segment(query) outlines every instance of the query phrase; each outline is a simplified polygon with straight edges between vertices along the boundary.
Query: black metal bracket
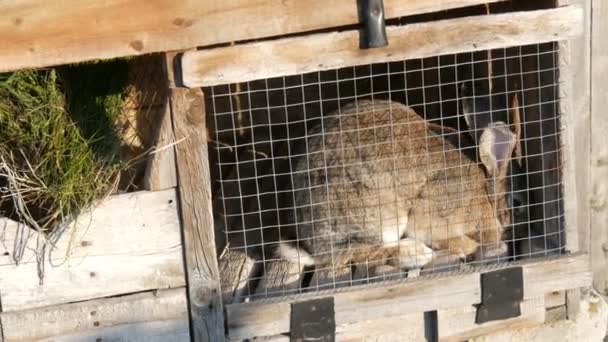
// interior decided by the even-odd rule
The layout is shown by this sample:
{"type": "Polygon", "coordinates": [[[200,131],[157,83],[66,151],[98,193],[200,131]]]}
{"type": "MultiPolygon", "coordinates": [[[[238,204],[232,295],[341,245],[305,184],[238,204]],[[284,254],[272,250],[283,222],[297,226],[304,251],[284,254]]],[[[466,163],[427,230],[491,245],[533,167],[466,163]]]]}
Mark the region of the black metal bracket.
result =
{"type": "Polygon", "coordinates": [[[334,342],[336,329],[335,320],[334,301],[333,297],[330,297],[294,303],[291,304],[290,331],[290,341],[295,342],[315,341],[320,342],[334,342]]]}
{"type": "Polygon", "coordinates": [[[360,31],[360,48],[363,49],[383,47],[388,45],[385,23],[383,0],[358,0],[358,4],[359,18],[362,24],[362,27],[360,31]]]}
{"type": "Polygon", "coordinates": [[[491,321],[517,317],[521,315],[520,304],[524,297],[523,288],[523,270],[520,266],[501,270],[484,273],[481,276],[481,285],[482,303],[477,307],[476,323],[479,324],[491,321]]]}

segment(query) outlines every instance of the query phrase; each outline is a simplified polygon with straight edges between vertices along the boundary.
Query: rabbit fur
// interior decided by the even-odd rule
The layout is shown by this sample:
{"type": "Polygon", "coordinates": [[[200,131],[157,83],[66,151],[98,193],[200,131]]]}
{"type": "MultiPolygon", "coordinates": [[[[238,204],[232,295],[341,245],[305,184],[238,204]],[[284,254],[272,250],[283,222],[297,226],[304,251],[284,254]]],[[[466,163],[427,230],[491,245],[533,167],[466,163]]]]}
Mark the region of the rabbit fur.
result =
{"type": "Polygon", "coordinates": [[[284,238],[277,250],[278,257],[297,259],[301,263],[318,266],[381,261],[407,269],[420,268],[441,257],[451,260],[462,260],[467,257],[485,258],[503,255],[508,249],[501,236],[511,221],[507,201],[507,169],[518,138],[505,123],[495,122],[482,129],[477,144],[469,144],[469,155],[460,149],[466,138],[456,130],[427,122],[412,109],[402,104],[386,100],[360,100],[338,109],[338,113],[324,117],[322,123],[308,131],[306,153],[294,167],[293,181],[295,205],[294,220],[297,224],[297,242],[294,237],[284,238]],[[481,161],[481,165],[475,162],[477,155],[481,161]]]}

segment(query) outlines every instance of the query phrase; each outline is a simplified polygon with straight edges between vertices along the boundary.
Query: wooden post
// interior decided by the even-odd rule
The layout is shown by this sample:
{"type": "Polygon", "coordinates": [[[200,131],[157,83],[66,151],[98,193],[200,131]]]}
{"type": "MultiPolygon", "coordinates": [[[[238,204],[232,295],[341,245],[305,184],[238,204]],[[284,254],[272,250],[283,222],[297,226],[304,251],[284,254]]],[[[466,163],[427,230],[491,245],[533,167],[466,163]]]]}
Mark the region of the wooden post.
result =
{"type": "MultiPolygon", "coordinates": [[[[591,198],[591,179],[590,175],[591,151],[591,103],[590,99],[591,89],[591,1],[583,0],[559,0],[557,5],[580,5],[583,9],[583,34],[572,41],[560,43],[560,94],[562,109],[562,127],[566,128],[563,140],[570,146],[566,148],[564,168],[564,200],[566,216],[566,246],[569,251],[574,252],[578,251],[589,252],[590,238],[593,227],[589,203],[591,198]]],[[[571,289],[566,291],[567,318],[574,319],[579,313],[580,289],[571,289]]]]}
{"type": "Polygon", "coordinates": [[[592,124],[591,129],[591,181],[593,182],[591,200],[591,228],[590,249],[592,269],[594,273],[594,286],[605,296],[608,292],[608,185],[606,181],[608,177],[608,146],[605,140],[605,134],[608,127],[608,119],[605,112],[608,102],[606,95],[608,88],[608,42],[606,42],[606,34],[608,34],[608,23],[606,19],[608,12],[608,4],[600,0],[593,0],[592,5],[592,29],[591,44],[592,48],[591,55],[591,67],[593,71],[591,78],[591,120],[592,124]]]}
{"type": "Polygon", "coordinates": [[[224,323],[219,271],[216,253],[212,211],[209,167],[207,153],[207,136],[205,118],[204,96],[200,89],[190,89],[176,88],[170,90],[171,111],[175,139],[181,142],[176,145],[176,157],[180,204],[184,243],[190,312],[191,334],[193,341],[224,341],[224,323]]]}

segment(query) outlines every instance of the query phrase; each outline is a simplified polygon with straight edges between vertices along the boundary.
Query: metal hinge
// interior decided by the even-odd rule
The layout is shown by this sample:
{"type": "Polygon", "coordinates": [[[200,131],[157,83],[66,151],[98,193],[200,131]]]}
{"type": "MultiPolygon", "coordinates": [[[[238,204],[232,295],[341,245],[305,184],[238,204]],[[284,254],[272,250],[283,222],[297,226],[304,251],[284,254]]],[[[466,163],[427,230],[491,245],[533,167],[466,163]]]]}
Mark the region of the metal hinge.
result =
{"type": "Polygon", "coordinates": [[[311,341],[322,342],[335,342],[335,332],[336,328],[335,321],[334,300],[333,296],[328,298],[316,299],[302,302],[292,303],[291,306],[290,331],[290,341],[297,342],[311,341]]]}
{"type": "Polygon", "coordinates": [[[482,303],[477,307],[476,323],[479,324],[491,321],[517,317],[521,315],[520,304],[524,297],[523,288],[523,270],[520,266],[501,270],[484,273],[481,276],[481,285],[482,303]]]}
{"type": "Polygon", "coordinates": [[[360,48],[363,49],[383,47],[388,45],[388,42],[386,32],[384,11],[383,0],[358,0],[358,11],[360,20],[362,24],[362,27],[360,31],[360,48]]]}

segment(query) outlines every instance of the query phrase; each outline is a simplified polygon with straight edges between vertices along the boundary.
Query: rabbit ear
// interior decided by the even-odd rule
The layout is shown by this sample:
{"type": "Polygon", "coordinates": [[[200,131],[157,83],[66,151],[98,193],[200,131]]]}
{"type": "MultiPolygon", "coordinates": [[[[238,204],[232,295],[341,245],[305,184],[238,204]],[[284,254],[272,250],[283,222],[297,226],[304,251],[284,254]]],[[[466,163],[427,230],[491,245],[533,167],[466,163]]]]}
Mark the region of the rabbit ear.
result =
{"type": "Polygon", "coordinates": [[[501,122],[492,123],[492,124],[483,130],[480,139],[479,149],[481,161],[490,175],[495,178],[506,176],[508,169],[509,161],[516,143],[516,137],[511,131],[507,125],[501,122]]]}

